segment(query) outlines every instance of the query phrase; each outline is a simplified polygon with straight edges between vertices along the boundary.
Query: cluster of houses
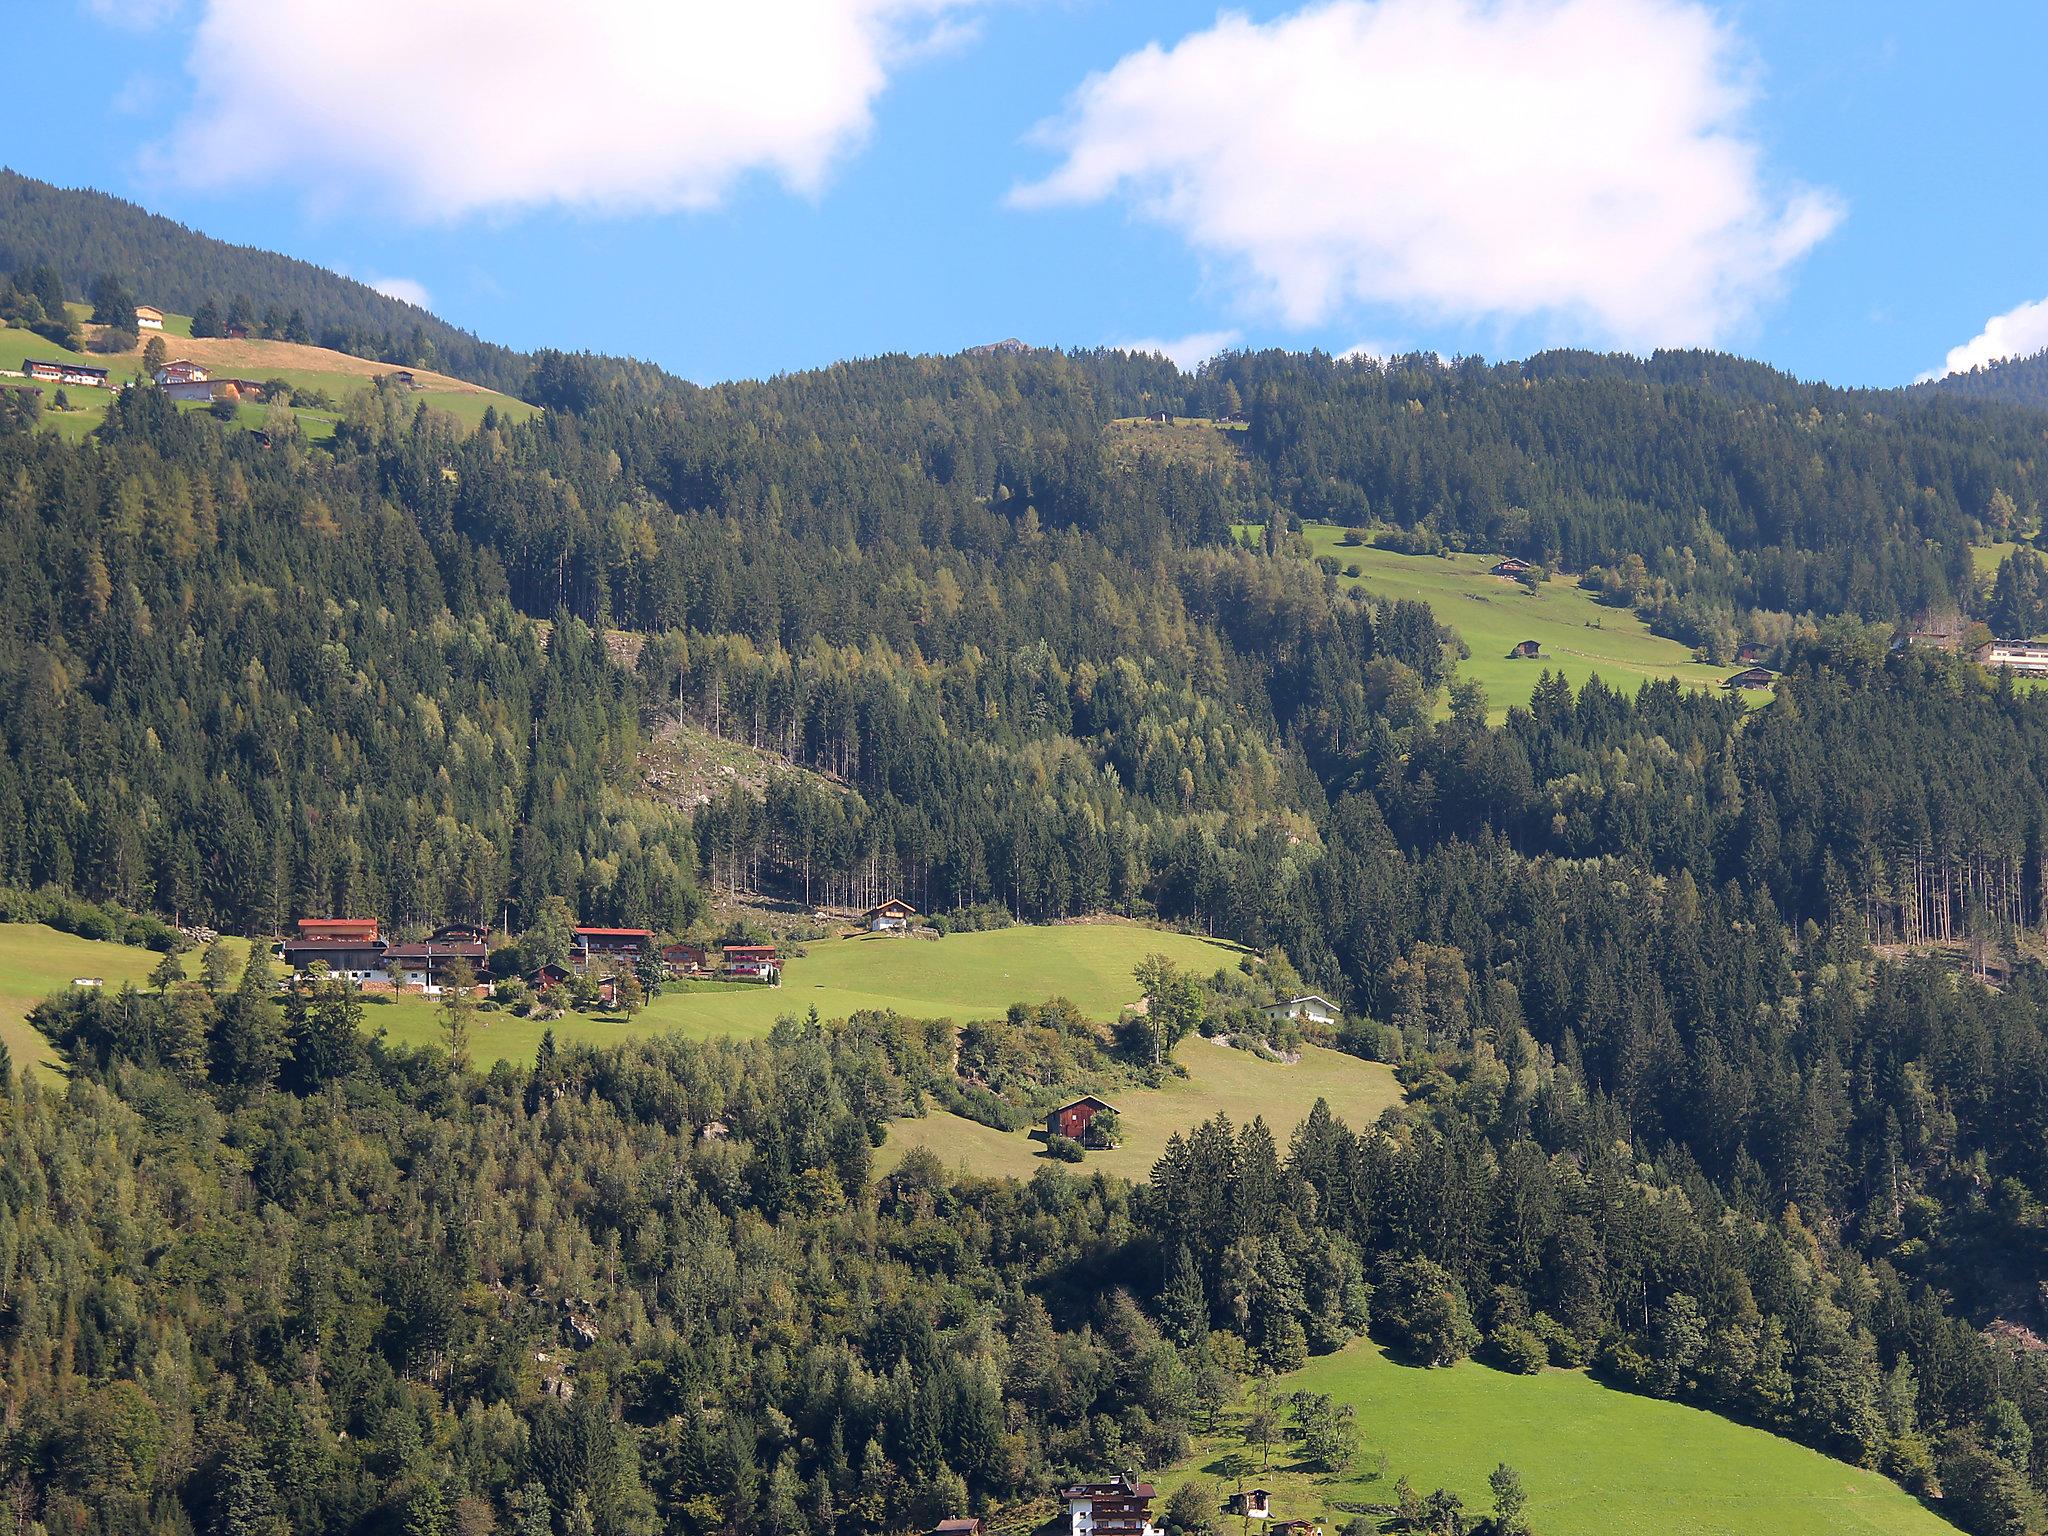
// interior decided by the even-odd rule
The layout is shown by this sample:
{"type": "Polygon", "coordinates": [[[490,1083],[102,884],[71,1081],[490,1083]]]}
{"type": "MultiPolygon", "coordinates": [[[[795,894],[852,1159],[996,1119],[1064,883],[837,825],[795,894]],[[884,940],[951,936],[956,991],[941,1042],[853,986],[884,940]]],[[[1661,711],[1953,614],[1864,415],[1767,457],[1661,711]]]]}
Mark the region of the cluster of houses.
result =
{"type": "MultiPolygon", "coordinates": [[[[395,943],[381,935],[378,918],[301,918],[294,936],[282,942],[277,953],[293,979],[305,979],[317,964],[330,976],[371,987],[388,987],[439,995],[448,971],[460,960],[479,978],[484,975],[489,957],[488,930],[474,924],[444,923],[422,942],[395,943]]],[[[526,979],[539,991],[568,984],[577,974],[599,977],[600,1000],[609,1002],[605,986],[614,975],[637,970],[656,942],[652,929],[627,927],[576,926],[567,963],[543,965],[526,979]]],[[[779,982],[781,961],[775,944],[711,946],[674,942],[659,949],[663,972],[672,978],[714,977],[774,984],[779,982]]]]}
{"type": "MultiPolygon", "coordinates": [[[[1151,1511],[1157,1488],[1128,1471],[1104,1481],[1078,1484],[1062,1489],[1058,1496],[1064,1507],[1064,1527],[1060,1536],[1160,1536],[1151,1511]]],[[[1324,1536],[1320,1524],[1308,1519],[1273,1520],[1268,1489],[1249,1489],[1231,1495],[1228,1512],[1247,1520],[1261,1520],[1270,1536],[1324,1536]]],[[[981,1521],[970,1519],[941,1521],[932,1536],[980,1536],[981,1521]]]]}

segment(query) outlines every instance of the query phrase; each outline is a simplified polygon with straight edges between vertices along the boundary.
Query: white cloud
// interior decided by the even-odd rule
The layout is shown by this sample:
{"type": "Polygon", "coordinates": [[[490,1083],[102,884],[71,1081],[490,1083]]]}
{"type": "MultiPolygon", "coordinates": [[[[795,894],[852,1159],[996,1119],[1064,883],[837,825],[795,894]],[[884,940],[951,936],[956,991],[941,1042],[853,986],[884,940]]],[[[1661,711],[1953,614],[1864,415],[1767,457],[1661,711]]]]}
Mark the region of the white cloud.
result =
{"type": "Polygon", "coordinates": [[[431,308],[430,294],[424,285],[415,279],[403,277],[380,277],[367,280],[369,287],[387,297],[425,309],[431,308]]]}
{"type": "Polygon", "coordinates": [[[1941,368],[1920,376],[1919,382],[1927,382],[1948,374],[1965,373],[1976,367],[2003,359],[2031,356],[2048,349],[2048,297],[2040,300],[2023,303],[2008,311],[1990,318],[1975,337],[1949,351],[1941,368]]]}
{"type": "Polygon", "coordinates": [[[1773,190],[1742,120],[1751,96],[1737,42],[1702,5],[1681,0],[1327,0],[1265,25],[1232,13],[1167,49],[1154,43],[1086,81],[1041,137],[1065,156],[1049,176],[1012,194],[1020,207],[1086,204],[1117,198],[1177,232],[1239,284],[1241,300],[1301,329],[1367,303],[1438,318],[1503,323],[1541,316],[1628,346],[1713,342],[1740,326],[1842,214],[1831,194],[1799,188],[1773,190]]]}
{"type": "Polygon", "coordinates": [[[1144,338],[1111,342],[1112,348],[1134,354],[1150,354],[1166,357],[1186,372],[1193,372],[1202,364],[1242,339],[1238,330],[1217,330],[1193,333],[1177,338],[1144,338]]]}
{"type": "Polygon", "coordinates": [[[818,192],[839,159],[863,142],[892,69],[919,52],[957,41],[956,16],[979,0],[578,0],[353,0],[343,13],[312,0],[205,0],[190,59],[195,97],[153,162],[202,186],[258,181],[324,184],[321,196],[369,192],[417,217],[442,218],[555,204],[601,209],[698,209],[718,205],[744,177],[763,173],[802,195],[818,192]]]}

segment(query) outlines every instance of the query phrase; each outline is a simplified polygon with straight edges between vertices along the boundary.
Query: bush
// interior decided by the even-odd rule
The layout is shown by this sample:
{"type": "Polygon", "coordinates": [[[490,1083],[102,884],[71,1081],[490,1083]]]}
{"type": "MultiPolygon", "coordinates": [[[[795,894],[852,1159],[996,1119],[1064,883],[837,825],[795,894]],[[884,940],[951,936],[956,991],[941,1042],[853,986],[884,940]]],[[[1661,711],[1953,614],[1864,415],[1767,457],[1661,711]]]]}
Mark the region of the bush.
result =
{"type": "Polygon", "coordinates": [[[1604,1374],[1624,1389],[1648,1395],[1660,1395],[1661,1375],[1654,1362],[1628,1341],[1618,1341],[1605,1351],[1600,1363],[1604,1374]]]}
{"type": "Polygon", "coordinates": [[[1480,1340],[1463,1289],[1448,1271],[1429,1259],[1417,1257],[1393,1265],[1376,1294],[1376,1311],[1395,1345],[1413,1358],[1427,1365],[1449,1365],[1469,1355],[1480,1340]]]}
{"type": "Polygon", "coordinates": [[[932,916],[928,919],[929,925],[941,933],[959,933],[993,931],[1014,926],[1015,918],[1008,908],[996,903],[979,903],[945,914],[932,916]]]}
{"type": "Polygon", "coordinates": [[[1548,1344],[1531,1328],[1516,1324],[1509,1324],[1495,1331],[1489,1343],[1504,1368],[1518,1374],[1536,1375],[1549,1361],[1550,1355],[1548,1344]]]}
{"type": "Polygon", "coordinates": [[[1058,1134],[1048,1135],[1046,1146],[1047,1155],[1057,1160],[1070,1163],[1079,1163],[1083,1161],[1086,1152],[1078,1141],[1058,1134]]]}
{"type": "Polygon", "coordinates": [[[1185,1533],[1189,1536],[1206,1536],[1214,1527],[1215,1501],[1213,1492],[1204,1480],[1195,1478],[1181,1485],[1168,1500],[1165,1512],[1165,1526],[1170,1531],[1185,1533]]]}
{"type": "Polygon", "coordinates": [[[1547,1347],[1551,1364],[1572,1369],[1584,1364],[1585,1357],[1584,1349],[1577,1337],[1561,1323],[1545,1312],[1537,1311],[1531,1328],[1547,1347]]]}
{"type": "Polygon", "coordinates": [[[101,354],[123,354],[133,351],[139,344],[139,335],[136,331],[108,328],[92,338],[87,346],[91,352],[101,354]]]}

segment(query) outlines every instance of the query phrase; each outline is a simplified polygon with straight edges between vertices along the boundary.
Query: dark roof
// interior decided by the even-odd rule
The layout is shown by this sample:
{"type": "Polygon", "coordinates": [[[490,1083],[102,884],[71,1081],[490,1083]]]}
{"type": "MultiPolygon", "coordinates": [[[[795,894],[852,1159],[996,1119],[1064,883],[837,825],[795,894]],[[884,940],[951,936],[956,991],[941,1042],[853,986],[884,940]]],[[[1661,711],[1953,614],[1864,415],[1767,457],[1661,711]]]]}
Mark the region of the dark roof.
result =
{"type": "Polygon", "coordinates": [[[288,956],[294,951],[305,951],[367,950],[383,954],[386,947],[383,940],[371,938],[299,938],[283,940],[282,948],[288,956]]]}
{"type": "Polygon", "coordinates": [[[1062,1497],[1068,1499],[1081,1498],[1096,1499],[1132,1498],[1147,1499],[1157,1496],[1155,1486],[1147,1482],[1139,1482],[1126,1473],[1109,1482],[1073,1485],[1063,1491],[1062,1497]]]}
{"type": "Polygon", "coordinates": [[[386,952],[387,959],[402,960],[466,959],[479,960],[487,958],[487,947],[479,942],[430,942],[391,946],[386,952]]]}
{"type": "Polygon", "coordinates": [[[623,937],[652,938],[652,930],[643,928],[579,926],[573,930],[576,937],[623,937]]]}
{"type": "MultiPolygon", "coordinates": [[[[1114,1106],[1094,1095],[1084,1095],[1062,1105],[1052,1113],[1058,1114],[1085,1105],[1092,1105],[1099,1111],[1114,1111],[1114,1106]]],[[[1110,1485],[1100,1485],[1106,1487],[1110,1485]]]]}

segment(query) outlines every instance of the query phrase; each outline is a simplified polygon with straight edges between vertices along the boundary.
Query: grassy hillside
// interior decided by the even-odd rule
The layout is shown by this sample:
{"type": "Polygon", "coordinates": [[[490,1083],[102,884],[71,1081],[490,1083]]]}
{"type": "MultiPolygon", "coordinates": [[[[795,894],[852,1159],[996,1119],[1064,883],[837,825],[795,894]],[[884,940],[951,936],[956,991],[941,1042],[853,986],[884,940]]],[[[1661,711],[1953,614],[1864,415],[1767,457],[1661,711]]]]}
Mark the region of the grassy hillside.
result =
{"type": "MultiPolygon", "coordinates": [[[[892,1009],[912,1017],[998,1017],[1012,1004],[1066,996],[1092,1018],[1111,1019],[1139,994],[1131,970],[1143,955],[1158,950],[1205,974],[1236,962],[1238,950],[1215,942],[1126,923],[1089,923],[1016,928],[931,941],[871,936],[818,941],[788,963],[780,987],[714,982],[672,983],[629,1025],[620,1016],[568,1017],[553,1024],[558,1039],[614,1041],[630,1034],[676,1030],[695,1037],[765,1035],[782,1014],[801,1015],[814,1006],[823,1018],[842,1017],[861,1009],[892,1009]]],[[[546,1026],[487,1012],[474,1049],[478,1060],[530,1060],[546,1026]]],[[[424,999],[410,997],[391,1005],[371,1007],[368,1020],[398,1042],[426,1043],[439,1038],[438,1010],[424,999]]]]}
{"type": "MultiPolygon", "coordinates": [[[[26,1022],[27,1013],[49,993],[66,988],[75,977],[97,976],[111,989],[127,981],[141,986],[162,958],[155,952],[126,945],[88,940],[39,924],[0,924],[0,1040],[4,1040],[18,1069],[27,1065],[56,1070],[60,1064],[44,1038],[26,1022]]],[[[183,956],[187,974],[195,974],[199,956],[195,949],[183,956]]],[[[228,940],[230,945],[246,954],[246,941],[228,940]]]]}
{"type": "MultiPolygon", "coordinates": [[[[1298,1466],[1276,1446],[1272,1471],[1252,1480],[1273,1490],[1275,1518],[1339,1514],[1338,1505],[1393,1502],[1393,1481],[1404,1475],[1423,1494],[1441,1485],[1459,1493],[1473,1514],[1490,1510],[1487,1475],[1503,1460],[1520,1472],[1529,1496],[1527,1516],[1542,1536],[1937,1536],[1955,1529],[1889,1481],[1770,1434],[1690,1407],[1615,1391],[1578,1372],[1546,1371],[1534,1377],[1510,1375],[1470,1361],[1448,1369],[1419,1369],[1395,1363],[1373,1344],[1358,1343],[1273,1383],[1279,1397],[1298,1389],[1321,1392],[1357,1406],[1361,1449],[1356,1475],[1334,1483],[1298,1466]],[[1387,1467],[1384,1481],[1377,1476],[1381,1451],[1387,1467]]],[[[1199,1441],[1191,1461],[1159,1480],[1163,1492],[1196,1475],[1209,1477],[1222,1495],[1221,1458],[1243,1445],[1231,1429],[1199,1441]]]]}
{"type": "Polygon", "coordinates": [[[1379,548],[1342,546],[1343,530],[1331,525],[1310,525],[1306,531],[1314,553],[1337,558],[1341,570],[1357,564],[1360,575],[1338,577],[1345,586],[1363,586],[1374,598],[1417,599],[1430,603],[1440,622],[1456,630],[1472,653],[1456,671],[1484,685],[1496,719],[1511,704],[1525,704],[1544,667],[1564,674],[1576,689],[1593,676],[1631,693],[1645,680],[1672,677],[1697,688],[1716,688],[1734,668],[1700,664],[1683,643],[1652,634],[1630,609],[1602,606],[1571,577],[1555,576],[1533,594],[1513,580],[1488,575],[1493,555],[1410,556],[1379,548]],[[1540,642],[1541,660],[1509,660],[1508,651],[1525,638],[1540,642]]]}
{"type": "MultiPolygon", "coordinates": [[[[866,1009],[892,1009],[913,1017],[998,1017],[1012,1004],[1065,996],[1092,1017],[1109,1021],[1139,995],[1131,970],[1144,955],[1158,950],[1203,975],[1236,963],[1240,950],[1217,942],[1119,921],[1016,928],[931,941],[870,936],[819,941],[787,964],[781,987],[716,982],[672,983],[629,1024],[620,1014],[570,1015],[547,1024],[488,1010],[479,1014],[474,1053],[480,1066],[495,1060],[530,1061],[545,1030],[552,1028],[558,1040],[606,1044],[635,1035],[675,1030],[696,1037],[766,1035],[783,1014],[801,1015],[813,1007],[827,1019],[866,1009]]],[[[0,925],[0,1031],[19,1061],[50,1059],[39,1037],[22,1022],[33,1004],[79,975],[100,975],[111,985],[145,979],[158,960],[151,951],[81,940],[42,926],[0,925]]],[[[393,1000],[388,994],[367,999],[366,1025],[398,1044],[429,1044],[441,1040],[439,1005],[415,994],[393,1000]]]]}
{"type": "MultiPolygon", "coordinates": [[[[171,356],[198,361],[216,375],[262,380],[281,379],[297,388],[321,391],[339,404],[396,367],[313,346],[266,340],[191,339],[189,316],[167,315],[164,339],[171,356]]],[[[27,358],[74,362],[108,370],[115,384],[139,378],[147,334],[127,353],[70,352],[25,329],[0,326],[0,370],[18,372],[27,358]]],[[[415,397],[431,409],[446,412],[473,428],[489,406],[518,420],[537,414],[534,406],[453,377],[426,370],[412,370],[420,386],[415,397]]],[[[108,394],[102,390],[72,387],[64,391],[74,409],[61,414],[45,410],[45,427],[71,437],[85,436],[104,419],[108,394]]],[[[306,437],[317,442],[331,436],[336,415],[328,411],[294,408],[306,437]]],[[[237,417],[247,427],[262,425],[263,407],[243,406],[237,417]]],[[[48,407],[60,385],[40,383],[48,407]]],[[[193,402],[183,409],[204,410],[205,406],[193,402]]],[[[72,307],[83,318],[84,306],[72,307]]]]}
{"type": "MultiPolygon", "coordinates": [[[[1190,1038],[1175,1053],[1189,1075],[1160,1089],[1120,1089],[1104,1093],[1118,1108],[1123,1131],[1121,1144],[1114,1151],[1090,1152],[1082,1166],[1142,1181],[1175,1133],[1187,1131],[1222,1112],[1238,1125],[1262,1116],[1283,1146],[1318,1098],[1328,1099],[1333,1111],[1352,1125],[1368,1125],[1402,1097],[1390,1067],[1333,1051],[1308,1046],[1297,1064],[1275,1063],[1201,1038],[1190,1038]]],[[[1048,1163],[1042,1144],[1024,1131],[1004,1133],[941,1110],[922,1118],[893,1123],[879,1163],[892,1168],[912,1147],[927,1147],[950,1169],[982,1176],[1027,1178],[1048,1163]]]]}

